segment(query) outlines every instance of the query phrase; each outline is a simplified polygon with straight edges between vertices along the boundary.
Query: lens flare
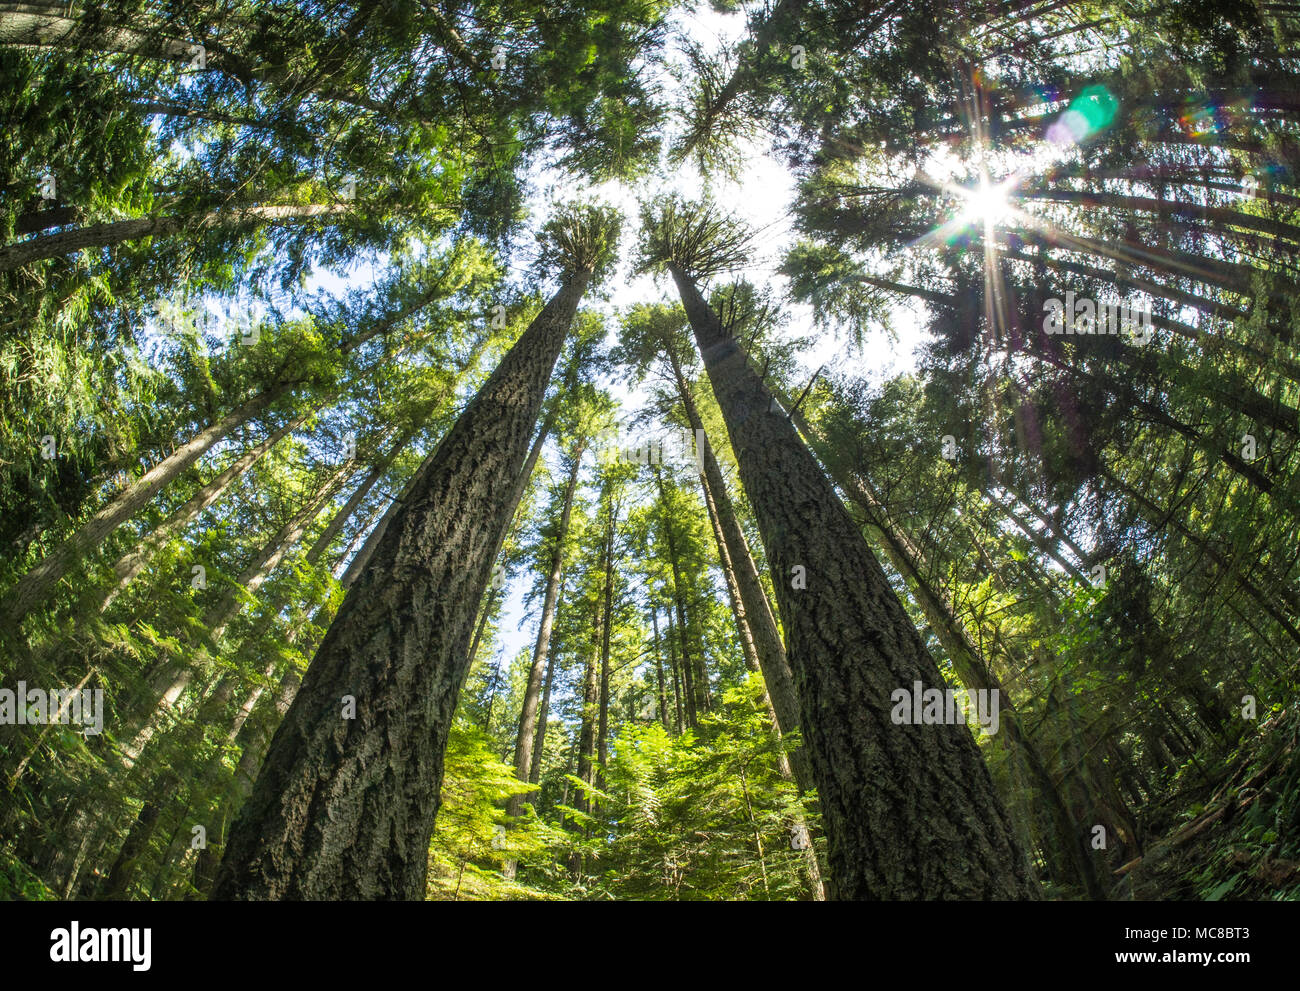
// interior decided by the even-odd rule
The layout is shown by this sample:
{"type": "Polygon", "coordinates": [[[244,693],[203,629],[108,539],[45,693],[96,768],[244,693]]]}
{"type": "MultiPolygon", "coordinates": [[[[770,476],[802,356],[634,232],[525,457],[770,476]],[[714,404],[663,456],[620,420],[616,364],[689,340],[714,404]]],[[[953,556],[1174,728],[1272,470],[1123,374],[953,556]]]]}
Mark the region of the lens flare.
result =
{"type": "Polygon", "coordinates": [[[1094,85],[1085,88],[1056,122],[1051,125],[1047,132],[1047,139],[1057,145],[1080,144],[1098,134],[1112,124],[1118,111],[1119,101],[1105,86],[1094,85]]]}

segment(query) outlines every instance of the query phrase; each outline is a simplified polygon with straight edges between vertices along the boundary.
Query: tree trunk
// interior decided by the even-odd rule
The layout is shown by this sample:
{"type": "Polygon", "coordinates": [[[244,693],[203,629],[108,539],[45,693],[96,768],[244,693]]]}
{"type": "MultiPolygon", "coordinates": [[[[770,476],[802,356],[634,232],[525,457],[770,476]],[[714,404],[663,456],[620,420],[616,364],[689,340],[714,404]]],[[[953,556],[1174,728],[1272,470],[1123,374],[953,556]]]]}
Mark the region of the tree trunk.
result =
{"type": "Polygon", "coordinates": [[[675,733],[680,734],[686,724],[683,711],[683,695],[676,649],[677,641],[673,617],[673,612],[671,605],[667,608],[668,626],[668,639],[672,680],[675,708],[675,733]]]}
{"type": "MultiPolygon", "coordinates": [[[[578,759],[576,776],[589,786],[594,784],[593,768],[599,707],[599,662],[603,612],[598,601],[595,607],[595,614],[593,644],[588,656],[584,675],[580,729],[578,739],[578,759]]],[[[589,793],[585,791],[580,799],[582,809],[590,815],[593,805],[589,793]]]]}
{"type": "Polygon", "coordinates": [[[283,382],[260,393],[233,410],[216,423],[199,432],[118,494],[76,531],[51,551],[7,591],[0,603],[0,612],[4,625],[13,631],[30,611],[44,601],[79,558],[101,545],[110,534],[137,513],[163,488],[192,465],[210,448],[267,408],[289,390],[291,383],[283,382]]]}
{"type": "MultiPolygon", "coordinates": [[[[259,769],[267,752],[275,729],[289,708],[301,682],[301,675],[292,668],[282,677],[274,708],[263,713],[260,719],[246,721],[236,742],[241,752],[232,783],[224,802],[225,810],[221,821],[227,828],[231,816],[236,815],[253,789],[259,769]]],[[[205,897],[215,882],[219,865],[219,852],[224,846],[224,830],[217,843],[211,843],[200,853],[195,866],[195,886],[205,897]]]]}
{"type": "Polygon", "coordinates": [[[613,561],[615,514],[612,494],[607,510],[606,538],[604,548],[604,576],[602,636],[601,641],[599,711],[597,741],[599,787],[603,790],[606,783],[605,778],[608,756],[608,717],[610,698],[610,655],[613,618],[613,561]]]}
{"type": "Polygon", "coordinates": [[[556,669],[554,653],[548,653],[546,680],[536,722],[536,732],[528,778],[529,783],[537,785],[540,781],[550,702],[556,669]]]}
{"type": "MultiPolygon", "coordinates": [[[[785,648],[765,590],[727,490],[725,481],[711,445],[705,441],[701,444],[703,469],[701,477],[707,506],[717,522],[722,539],[719,549],[737,586],[739,606],[752,637],[753,648],[767,688],[779,733],[783,736],[796,732],[799,727],[799,702],[785,648]]],[[[676,357],[670,350],[669,356],[691,428],[699,444],[704,435],[703,422],[676,357]]],[[[790,753],[790,761],[800,792],[815,788],[806,748],[800,746],[790,753]]]]}
{"type": "Polygon", "coordinates": [[[317,558],[327,550],[339,532],[413,437],[415,431],[411,429],[406,431],[391,445],[389,449],[371,469],[353,491],[343,506],[314,542],[308,553],[309,558],[317,558]]]}
{"type": "MultiPolygon", "coordinates": [[[[715,501],[706,475],[701,472],[700,476],[707,510],[713,529],[734,618],[747,667],[765,680],[760,702],[767,712],[775,739],[780,741],[785,735],[768,686],[765,671],[755,646],[755,640],[739,589],[728,543],[723,534],[715,501]]],[[[777,769],[782,779],[792,783],[801,795],[815,787],[806,751],[800,747],[788,754],[782,750],[777,753],[777,769]],[[793,762],[796,755],[802,758],[797,768],[793,762]]],[[[814,900],[825,900],[825,892],[815,851],[810,843],[801,851],[801,863],[807,888],[814,900]]],[[[800,813],[788,821],[794,836],[811,837],[804,816],[800,813]]],[[[793,692],[792,679],[789,688],[793,692]]]]}
{"type": "Polygon", "coordinates": [[[827,838],[832,896],[841,899],[1036,898],[1039,894],[976,745],[966,725],[900,725],[890,717],[895,692],[942,686],[941,676],[863,538],[786,416],[773,413],[771,394],[687,275],[670,266],[714,389],[777,582],[777,595],[803,715],[800,725],[811,754],[827,838]]]}
{"type": "Polygon", "coordinates": [[[115,599],[144,569],[153,555],[169,540],[178,535],[201,514],[213,504],[281,439],[301,425],[314,410],[310,410],[290,421],[244,453],[234,462],[202,487],[164,522],[140,540],[136,547],[120,558],[113,567],[118,582],[109,589],[96,609],[102,613],[115,599]]]}
{"type": "MultiPolygon", "coordinates": [[[[338,468],[326,486],[268,540],[240,575],[234,587],[206,612],[204,621],[214,642],[220,640],[229,624],[242,612],[248,596],[254,595],[291,549],[301,540],[303,533],[337,491],[345,475],[345,469],[338,468]]],[[[127,768],[133,765],[166,718],[178,714],[177,703],[195,677],[214,662],[208,650],[200,649],[193,660],[178,661],[165,667],[160,678],[154,681],[155,690],[150,707],[143,713],[143,723],[128,724],[124,737],[139,729],[122,748],[127,768]]]]}
{"type": "MultiPolygon", "coordinates": [[[[880,533],[886,554],[896,570],[915,590],[916,600],[946,651],[955,671],[966,689],[972,692],[997,690],[1000,698],[1000,726],[1005,728],[1013,749],[1021,754],[1038,788],[1040,796],[1049,808],[1056,831],[1056,845],[1065,855],[1079,883],[1093,900],[1105,900],[1106,896],[1086,847],[1086,828],[1072,819],[1055,781],[1038,749],[1021,725],[1019,714],[1007,690],[994,673],[987,659],[971,640],[964,626],[941,594],[935,590],[926,576],[922,553],[906,535],[890,526],[887,514],[867,482],[847,475],[838,479],[843,490],[857,503],[872,526],[880,533]]],[[[796,421],[806,436],[813,437],[799,417],[796,421]]]]}
{"type": "Polygon", "coordinates": [[[220,899],[423,899],[426,888],[428,846],[438,808],[447,736],[466,666],[475,614],[509,520],[514,484],[523,466],[553,368],[590,276],[580,272],[556,294],[508,353],[429,460],[346,599],[309,668],[294,704],[274,739],[257,784],[232,832],[214,893],[220,899]],[[355,718],[343,718],[345,701],[355,703],[355,718]]]}
{"type": "MultiPolygon", "coordinates": [[[[563,568],[563,550],[570,522],[574,495],[578,479],[585,442],[580,439],[572,455],[572,464],[564,492],[561,515],[555,538],[541,616],[517,731],[514,763],[516,776],[521,781],[529,781],[534,762],[534,747],[538,730],[538,703],[543,677],[549,666],[549,650],[563,568]]],[[[518,816],[522,813],[523,796],[517,795],[510,798],[507,809],[510,816],[518,816]]]]}
{"type": "Polygon", "coordinates": [[[652,604],[652,610],[653,650],[655,658],[657,679],[657,700],[658,712],[662,726],[667,732],[670,728],[669,714],[666,691],[663,661],[661,652],[657,613],[658,609],[656,604],[652,604]]]}
{"type": "Polygon", "coordinates": [[[189,230],[200,231],[218,228],[237,228],[260,223],[287,224],[340,215],[352,208],[349,203],[241,207],[230,210],[217,210],[204,213],[148,217],[101,222],[73,229],[40,235],[0,247],[0,272],[10,271],[41,260],[58,257],[86,250],[100,249],[148,237],[173,235],[189,230]]]}
{"type": "Polygon", "coordinates": [[[686,725],[692,728],[696,727],[699,713],[706,710],[703,705],[701,689],[697,684],[698,674],[689,644],[688,627],[684,602],[682,575],[671,516],[661,472],[656,466],[655,473],[664,515],[663,521],[665,538],[674,579],[673,586],[673,599],[677,614],[677,627],[682,655],[681,672],[686,713],[686,725]]]}

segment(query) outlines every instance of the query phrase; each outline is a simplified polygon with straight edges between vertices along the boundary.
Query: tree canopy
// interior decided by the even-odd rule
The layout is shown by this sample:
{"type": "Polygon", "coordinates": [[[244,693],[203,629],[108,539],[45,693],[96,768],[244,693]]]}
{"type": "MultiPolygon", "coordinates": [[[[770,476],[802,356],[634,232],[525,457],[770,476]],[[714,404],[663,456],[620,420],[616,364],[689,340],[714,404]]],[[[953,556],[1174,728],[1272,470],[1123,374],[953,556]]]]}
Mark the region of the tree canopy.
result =
{"type": "Polygon", "coordinates": [[[1300,96],[1300,7],[1249,0],[603,2],[109,0],[96,6],[0,5],[0,899],[848,900],[1295,900],[1300,887],[1300,96]]]}

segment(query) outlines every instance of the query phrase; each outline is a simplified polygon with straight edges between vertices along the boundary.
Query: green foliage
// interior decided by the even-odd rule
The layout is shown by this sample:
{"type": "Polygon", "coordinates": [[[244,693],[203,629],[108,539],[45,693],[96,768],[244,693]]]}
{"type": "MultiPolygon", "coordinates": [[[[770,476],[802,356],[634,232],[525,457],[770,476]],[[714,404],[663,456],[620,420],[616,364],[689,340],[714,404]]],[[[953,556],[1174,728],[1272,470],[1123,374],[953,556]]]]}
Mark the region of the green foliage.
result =
{"type": "Polygon", "coordinates": [[[618,736],[612,755],[594,839],[589,848],[592,896],[625,899],[709,900],[714,899],[762,900],[799,898],[806,893],[802,854],[792,847],[793,823],[811,818],[791,786],[777,774],[776,752],[793,744],[791,737],[775,743],[757,698],[762,686],[753,681],[724,692],[718,710],[702,718],[698,731],[671,737],[658,722],[645,727],[630,727],[618,736]]]}
{"type": "Polygon", "coordinates": [[[561,207],[553,217],[544,224],[538,235],[539,248],[538,271],[547,273],[562,272],[567,278],[578,272],[588,273],[596,284],[608,276],[617,258],[617,248],[623,219],[615,208],[574,203],[561,207]]]}
{"type": "Polygon", "coordinates": [[[473,729],[457,725],[449,736],[439,814],[430,849],[429,898],[435,900],[544,899],[561,896],[564,886],[550,887],[544,882],[536,887],[505,882],[498,873],[507,860],[534,863],[565,842],[564,832],[532,815],[508,820],[502,810],[510,795],[527,794],[530,789],[514,777],[513,768],[495,758],[487,737],[473,729]]]}
{"type": "MultiPolygon", "coordinates": [[[[86,737],[68,725],[14,727],[0,742],[0,898],[200,898],[269,743],[385,519],[486,377],[560,286],[582,273],[611,293],[621,268],[708,283],[707,303],[811,446],[926,645],[953,686],[1001,685],[1004,729],[978,743],[1022,844],[1052,897],[1295,899],[1300,888],[1300,783],[1294,708],[1300,628],[1300,299],[1294,289],[1300,213],[1294,10],[1241,0],[961,6],[926,0],[772,2],[744,7],[745,33],[727,44],[691,32],[693,7],[659,0],[352,4],[238,3],[197,21],[192,4],[113,0],[42,15],[8,12],[0,49],[0,600],[0,682],[103,690],[106,732],[86,737]],[[746,198],[755,150],[766,147],[797,189],[777,270],[730,284],[782,230],[752,231],[709,180],[733,178],[746,198]],[[1047,333],[1044,305],[1065,296],[1150,303],[1154,340],[1140,347],[1113,335],[1047,333]],[[917,369],[896,376],[856,360],[910,327],[924,338],[917,369]],[[1105,825],[1112,844],[1082,868],[1071,855],[1080,823],[1105,825]],[[587,191],[539,217],[542,181],[587,191]],[[601,202],[640,202],[635,249],[624,251],[624,216],[601,202]],[[210,856],[188,849],[193,823],[210,826],[210,856]]],[[[790,899],[810,896],[809,859],[790,842],[805,823],[823,853],[812,801],[782,776],[779,738],[741,651],[742,634],[693,460],[627,460],[611,447],[685,426],[682,394],[695,400],[762,578],[770,584],[760,532],[735,472],[745,425],[723,422],[682,307],[648,299],[578,312],[540,417],[550,432],[499,555],[507,587],[483,591],[479,646],[465,667],[430,856],[430,899],[790,899]],[[561,564],[536,788],[516,782],[512,759],[533,656],[532,632],[557,555],[561,564]],[[568,529],[559,525],[571,470],[576,480],[568,529]]]]}
{"type": "Polygon", "coordinates": [[[676,194],[665,194],[643,203],[641,207],[641,236],[637,265],[639,271],[654,271],[668,265],[676,266],[692,280],[701,280],[740,268],[748,258],[751,248],[751,234],[740,220],[706,198],[692,202],[676,194]]]}

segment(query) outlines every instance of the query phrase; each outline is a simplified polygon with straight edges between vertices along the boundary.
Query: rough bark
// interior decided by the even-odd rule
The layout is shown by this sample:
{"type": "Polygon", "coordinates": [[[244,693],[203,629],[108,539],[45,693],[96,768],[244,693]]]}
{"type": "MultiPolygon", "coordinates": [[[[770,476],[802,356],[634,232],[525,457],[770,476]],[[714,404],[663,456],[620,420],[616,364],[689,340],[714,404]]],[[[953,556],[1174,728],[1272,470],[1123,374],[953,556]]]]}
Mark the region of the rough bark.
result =
{"type": "Polygon", "coordinates": [[[231,834],[214,893],[218,899],[423,899],[426,887],[428,846],[438,808],[447,735],[463,678],[475,614],[506,528],[515,481],[523,467],[553,367],[590,276],[580,272],[555,295],[516,343],[432,455],[407,498],[388,523],[377,548],[350,591],[307,672],[294,704],[275,736],[257,784],[231,834]],[[345,695],[355,700],[355,719],[341,718],[345,695]]]}
{"type": "MultiPolygon", "coordinates": [[[[1000,700],[1000,727],[1004,730],[1013,750],[1023,758],[1041,798],[1048,808],[1056,831],[1056,847],[1064,853],[1077,881],[1092,900],[1104,900],[1106,896],[1086,846],[1087,829],[1072,819],[1055,780],[1037,746],[1022,726],[1019,714],[1008,691],[996,676],[983,653],[974,644],[964,626],[947,601],[927,578],[923,554],[908,537],[890,524],[887,514],[868,482],[846,475],[838,479],[842,488],[859,506],[870,523],[881,536],[883,548],[892,565],[914,590],[917,602],[943,646],[962,684],[970,691],[998,691],[1000,700]]],[[[805,436],[813,437],[801,422],[805,436]]]]}
{"type": "Polygon", "coordinates": [[[803,715],[800,723],[812,760],[828,844],[831,896],[842,899],[961,899],[1035,898],[1040,894],[967,726],[896,724],[891,718],[895,690],[942,687],[942,677],[860,533],[786,415],[772,412],[773,396],[688,277],[674,265],[670,267],[716,395],[777,582],[777,595],[803,715]]]}

